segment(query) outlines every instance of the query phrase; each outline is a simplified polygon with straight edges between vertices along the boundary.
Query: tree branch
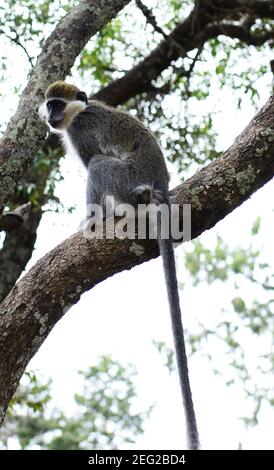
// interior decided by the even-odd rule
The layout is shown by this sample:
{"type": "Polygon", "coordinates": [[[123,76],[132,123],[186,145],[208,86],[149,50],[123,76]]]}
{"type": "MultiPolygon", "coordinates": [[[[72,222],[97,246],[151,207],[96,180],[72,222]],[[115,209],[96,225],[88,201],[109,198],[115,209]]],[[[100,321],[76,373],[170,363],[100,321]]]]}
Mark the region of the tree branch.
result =
{"type": "Polygon", "coordinates": [[[205,42],[221,34],[240,39],[248,44],[260,45],[267,41],[273,37],[272,33],[265,33],[260,40],[259,35],[254,36],[250,34],[243,36],[243,27],[240,23],[241,29],[234,30],[234,35],[231,36],[231,30],[222,28],[222,32],[217,26],[225,20],[232,19],[241,22],[244,14],[253,15],[257,18],[267,18],[274,19],[274,5],[272,1],[240,0],[213,0],[210,2],[207,0],[198,0],[194,8],[187,18],[178,25],[150,54],[130,70],[122,77],[112,82],[107,86],[95,94],[92,98],[101,100],[108,104],[115,106],[125,102],[138,94],[145,92],[150,86],[151,82],[157,79],[161,74],[167,68],[180,57],[185,57],[191,50],[202,47],[205,42]]]}
{"type": "MultiPolygon", "coordinates": [[[[41,345],[53,327],[69,308],[78,301],[82,293],[116,273],[142,263],[159,255],[156,242],[152,240],[97,240],[89,241],[84,238],[81,233],[77,233],[58,246],[36,263],[13,289],[0,306],[0,412],[3,419],[9,402],[29,361],[41,345]],[[134,243],[139,245],[144,251],[133,249],[134,243]]],[[[271,179],[274,174],[274,99],[273,96],[224,154],[173,191],[180,205],[187,202],[192,204],[192,232],[193,238],[211,227],[246,200],[253,193],[271,179]]]]}
{"type": "MultiPolygon", "coordinates": [[[[145,91],[154,79],[155,81],[165,69],[174,61],[181,57],[185,57],[188,52],[193,49],[200,46],[194,35],[195,29],[193,29],[194,11],[194,9],[187,18],[175,28],[167,38],[160,42],[158,46],[143,60],[126,73],[124,76],[112,82],[107,86],[95,94],[92,98],[101,100],[113,106],[126,102],[129,99],[145,91]]],[[[205,17],[202,26],[204,27],[209,23],[205,17]]]]}
{"type": "Polygon", "coordinates": [[[9,232],[15,230],[16,230],[22,226],[22,224],[26,223],[29,217],[30,212],[31,208],[31,203],[27,203],[25,204],[20,206],[11,212],[4,213],[3,215],[0,215],[0,231],[5,231],[9,232]]]}
{"type": "MultiPolygon", "coordinates": [[[[247,26],[252,24],[248,20],[251,16],[274,17],[273,2],[237,0],[226,1],[222,0],[215,0],[211,2],[200,0],[196,5],[189,17],[183,22],[168,36],[163,32],[165,39],[152,53],[132,70],[126,73],[124,77],[101,90],[94,98],[99,98],[112,105],[120,104],[129,98],[143,91],[155,93],[167,93],[169,89],[169,83],[158,89],[152,85],[152,80],[158,77],[162,70],[170,65],[172,61],[196,47],[198,48],[197,58],[203,42],[220,34],[225,34],[231,37],[236,37],[249,44],[261,44],[273,37],[272,32],[268,32],[264,35],[255,35],[249,32],[247,26]],[[239,24],[228,24],[221,22],[221,18],[235,18],[239,20],[239,24]],[[211,24],[217,20],[218,24],[211,24]]],[[[21,100],[21,111],[19,109],[4,139],[0,145],[0,167],[2,162],[3,166],[0,170],[0,175],[3,179],[2,188],[0,183],[0,196],[6,197],[11,193],[17,179],[37,151],[38,144],[43,136],[44,132],[37,120],[35,107],[39,104],[42,91],[35,83],[36,78],[41,86],[46,87],[49,82],[57,78],[63,78],[70,65],[82,46],[77,42],[79,37],[83,44],[87,37],[92,35],[106,19],[99,15],[102,8],[109,8],[109,2],[86,1],[80,5],[90,5],[95,8],[99,18],[84,10],[75,9],[58,24],[56,30],[47,41],[32,75],[32,81],[25,92],[25,98],[29,102],[21,100]],[[87,21],[90,17],[91,24],[87,26],[88,34],[81,26],[81,21],[87,21]],[[69,55],[68,61],[62,51],[63,46],[69,55]],[[65,38],[60,47],[57,47],[61,38],[65,38]],[[71,31],[71,24],[75,26],[76,30],[71,31]],[[20,122],[19,130],[15,129],[20,122]],[[53,65],[51,57],[55,58],[53,65]]],[[[37,212],[32,215],[33,226],[25,225],[18,234],[14,232],[9,234],[0,253],[1,272],[0,277],[0,298],[7,294],[8,289],[12,287],[31,256],[31,247],[36,238],[34,228],[41,217],[41,210],[38,216],[37,212]],[[20,250],[20,256],[16,256],[16,250],[20,250]]],[[[186,75],[191,73],[195,62],[195,58],[188,71],[183,71],[186,75]]],[[[51,136],[49,140],[54,141],[53,148],[58,146],[57,139],[51,136]]],[[[111,2],[111,8],[119,9],[118,2],[111,2]]],[[[150,13],[145,10],[149,20],[155,23],[150,13]]]]}
{"type": "MultiPolygon", "coordinates": [[[[52,155],[52,144],[57,147],[54,134],[50,134],[49,138],[45,142],[42,149],[42,154],[51,164],[41,167],[35,164],[25,172],[20,182],[23,187],[35,183],[35,203],[30,211],[28,220],[21,227],[18,223],[17,229],[7,233],[2,247],[0,251],[0,302],[4,299],[14,285],[29,261],[32,255],[37,237],[36,233],[42,217],[43,213],[42,207],[48,199],[52,200],[53,196],[45,196],[46,187],[52,171],[56,167],[58,157],[56,151],[52,155]]],[[[27,191],[22,191],[18,190],[10,199],[12,206],[16,206],[20,203],[28,207],[32,204],[26,202],[34,196],[27,191]]],[[[62,155],[62,151],[60,151],[58,156],[62,155]]]]}
{"type": "Polygon", "coordinates": [[[219,14],[230,15],[231,18],[235,18],[240,14],[254,14],[260,16],[264,18],[274,18],[274,5],[272,0],[210,0],[212,1],[204,0],[196,0],[196,3],[203,12],[213,18],[216,13],[219,14]]]}
{"type": "Polygon", "coordinates": [[[252,33],[247,29],[237,24],[219,23],[207,26],[201,34],[200,38],[202,41],[222,35],[235,39],[238,39],[248,45],[260,46],[265,43],[274,39],[274,30],[257,33],[252,33]]]}
{"type": "Polygon", "coordinates": [[[14,37],[11,36],[6,33],[5,32],[4,30],[0,29],[0,34],[2,34],[10,41],[16,44],[17,45],[24,51],[25,55],[26,55],[31,67],[33,67],[33,60],[31,56],[29,54],[27,49],[24,45],[20,40],[20,36],[19,35],[15,29],[10,28],[12,32],[14,35],[14,37]]]}
{"type": "MultiPolygon", "coordinates": [[[[0,377],[2,388],[0,392],[0,404],[4,412],[27,363],[43,341],[53,326],[69,307],[69,303],[75,303],[81,293],[114,273],[140,263],[158,255],[157,246],[152,242],[138,242],[146,251],[140,256],[130,252],[132,242],[106,241],[90,243],[77,234],[42,259],[18,284],[0,306],[3,322],[0,328],[0,377]],[[96,273],[90,266],[90,256],[96,262],[96,270],[102,266],[102,271],[96,273]],[[60,275],[61,282],[60,301],[55,280],[60,275]],[[44,283],[44,293],[37,287],[39,282],[44,283]],[[48,313],[48,299],[53,305],[48,313]],[[65,276],[70,271],[69,282],[65,276]],[[82,265],[83,272],[77,272],[82,265]],[[10,332],[4,329],[10,326],[10,332]],[[64,266],[65,259],[69,265],[64,266]],[[52,285],[47,281],[52,279],[52,285]]],[[[36,109],[48,84],[56,79],[64,78],[89,38],[130,1],[82,0],[58,25],[46,43],[32,73],[30,81],[21,99],[19,107],[0,144],[0,209],[13,190],[17,181],[36,154],[45,133],[41,124],[37,122],[36,109]]],[[[193,237],[210,227],[245,200],[248,196],[271,178],[273,174],[273,164],[269,157],[271,148],[273,153],[273,101],[260,116],[260,126],[254,120],[250,130],[241,135],[246,138],[245,147],[240,140],[221,158],[186,182],[176,192],[178,202],[191,202],[193,210],[193,237]]],[[[209,27],[220,26],[223,19],[229,18],[233,21],[243,18],[243,14],[266,18],[274,18],[274,6],[272,1],[232,0],[215,0],[211,2],[200,0],[190,15],[144,60],[121,78],[99,92],[96,97],[112,105],[119,104],[147,89],[151,84],[172,62],[192,49],[198,48],[214,33],[209,27]],[[201,37],[200,33],[207,30],[207,37],[201,37]]],[[[5,239],[5,248],[1,253],[1,276],[5,276],[5,283],[11,274],[11,282],[7,283],[8,289],[13,285],[26,261],[31,254],[36,234],[37,219],[33,225],[35,231],[13,232],[5,239]],[[20,251],[22,259],[18,255],[18,241],[22,241],[20,251]],[[4,268],[8,264],[13,268],[8,271],[4,268]]],[[[243,24],[233,24],[235,37],[243,33],[243,24]]],[[[224,34],[224,30],[216,29],[215,34],[224,34]]],[[[250,36],[246,36],[243,41],[250,42],[250,36]]],[[[226,23],[227,28],[232,26],[226,23]]]]}
{"type": "Polygon", "coordinates": [[[34,206],[29,214],[29,218],[26,224],[22,224],[20,228],[11,232],[7,233],[2,249],[0,251],[0,302],[6,297],[25,268],[32,255],[37,237],[37,229],[41,220],[42,214],[42,210],[34,206]]]}
{"type": "Polygon", "coordinates": [[[47,87],[52,81],[65,78],[73,65],[75,60],[87,42],[95,33],[118,13],[130,0],[82,0],[72,11],[62,18],[44,45],[41,53],[33,70],[28,84],[23,93],[16,113],[12,119],[0,143],[0,212],[2,212],[4,204],[14,191],[17,182],[36,155],[45,137],[45,126],[37,120],[37,111],[47,87]]]}
{"type": "Polygon", "coordinates": [[[169,35],[165,33],[161,27],[159,26],[153,13],[152,10],[147,7],[142,1],[143,0],[136,0],[136,4],[140,10],[141,10],[147,21],[147,23],[151,24],[153,26],[154,30],[160,34],[167,40],[169,35]]]}

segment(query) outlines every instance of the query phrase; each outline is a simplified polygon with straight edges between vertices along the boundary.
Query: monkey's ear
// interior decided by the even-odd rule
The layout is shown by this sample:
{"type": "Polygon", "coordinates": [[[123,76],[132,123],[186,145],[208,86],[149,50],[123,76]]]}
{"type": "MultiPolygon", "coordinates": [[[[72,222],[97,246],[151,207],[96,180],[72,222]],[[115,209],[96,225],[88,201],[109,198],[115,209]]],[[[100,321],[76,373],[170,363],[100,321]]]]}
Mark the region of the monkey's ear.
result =
{"type": "Polygon", "coordinates": [[[88,104],[88,99],[86,93],[83,91],[78,91],[76,97],[76,99],[84,102],[87,104],[88,104]]]}

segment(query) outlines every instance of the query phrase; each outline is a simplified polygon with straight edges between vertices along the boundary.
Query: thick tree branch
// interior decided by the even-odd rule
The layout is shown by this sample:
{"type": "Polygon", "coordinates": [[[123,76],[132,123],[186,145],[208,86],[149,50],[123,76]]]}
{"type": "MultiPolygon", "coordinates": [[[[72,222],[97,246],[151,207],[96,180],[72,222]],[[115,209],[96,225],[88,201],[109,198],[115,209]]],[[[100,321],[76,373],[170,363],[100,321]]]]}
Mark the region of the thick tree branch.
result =
{"type": "Polygon", "coordinates": [[[272,33],[262,34],[261,39],[259,35],[242,34],[243,28],[235,30],[233,35],[231,35],[231,30],[220,29],[219,24],[228,19],[238,21],[242,24],[243,15],[253,15],[257,18],[267,18],[274,19],[274,2],[271,0],[266,1],[244,0],[213,0],[209,2],[208,0],[199,0],[188,17],[177,26],[149,55],[130,70],[122,77],[112,82],[93,96],[93,98],[101,100],[113,106],[118,105],[127,101],[131,98],[146,91],[150,86],[152,81],[156,80],[164,70],[180,57],[185,57],[188,53],[194,49],[202,47],[205,42],[221,34],[237,38],[249,45],[260,45],[273,38],[272,33]]]}
{"type": "MultiPolygon", "coordinates": [[[[150,84],[154,80],[174,61],[181,57],[185,57],[188,52],[193,49],[200,46],[200,44],[195,37],[196,29],[193,25],[194,17],[194,10],[190,15],[172,31],[168,38],[164,39],[147,57],[129,71],[122,77],[114,81],[94,95],[94,98],[101,100],[113,106],[126,102],[129,99],[145,91],[150,84]]],[[[204,17],[203,28],[207,25],[209,20],[204,17]]]]}
{"type": "Polygon", "coordinates": [[[42,209],[35,207],[30,212],[28,220],[26,224],[22,224],[20,228],[9,233],[7,233],[2,249],[0,251],[0,303],[10,291],[26,266],[32,255],[37,237],[37,229],[41,220],[42,214],[42,209]]]}
{"type": "MultiPolygon", "coordinates": [[[[0,213],[3,208],[4,203],[14,190],[16,183],[35,156],[44,136],[45,132],[42,123],[37,123],[37,109],[44,91],[48,84],[56,79],[65,78],[76,58],[92,35],[94,34],[126,5],[131,0],[83,0],[71,12],[62,19],[46,42],[34,68],[28,85],[24,91],[17,111],[0,143],[0,213]]],[[[110,104],[115,105],[125,102],[131,97],[146,90],[153,80],[178,57],[183,56],[193,49],[201,47],[206,40],[212,37],[212,30],[208,29],[208,36],[201,35],[201,31],[205,31],[208,26],[227,17],[235,16],[240,19],[243,14],[254,14],[261,17],[274,18],[274,11],[273,2],[268,1],[242,0],[215,0],[210,3],[204,0],[200,0],[196,4],[189,17],[176,27],[169,37],[164,39],[150,55],[128,72],[120,79],[113,82],[94,96],[110,104]]],[[[257,38],[253,38],[257,44],[262,42],[257,38]]],[[[216,35],[221,33],[217,30],[216,35]]],[[[269,39],[268,34],[265,40],[269,39]]]]}
{"type": "Polygon", "coordinates": [[[207,0],[196,0],[196,5],[198,5],[201,10],[203,10],[204,14],[212,17],[217,14],[221,13],[225,15],[230,15],[231,18],[236,17],[240,14],[254,14],[266,18],[274,18],[274,5],[273,0],[207,0]]]}
{"type": "MultiPolygon", "coordinates": [[[[101,240],[89,241],[84,238],[81,233],[77,233],[58,246],[39,261],[13,289],[0,306],[0,407],[2,418],[26,366],[56,323],[72,305],[78,301],[82,293],[116,273],[132,267],[159,255],[157,245],[154,241],[126,240],[101,240]],[[136,250],[136,244],[144,250],[136,250]]],[[[274,173],[274,98],[272,97],[225,153],[173,191],[180,205],[187,202],[192,204],[192,220],[193,238],[211,227],[245,201],[248,197],[272,178],[274,173]]]]}
{"type": "Polygon", "coordinates": [[[0,231],[4,231],[9,232],[16,230],[22,226],[22,224],[26,223],[29,217],[30,212],[31,208],[31,203],[27,203],[18,207],[14,210],[10,212],[0,215],[0,231]]]}
{"type": "Polygon", "coordinates": [[[203,30],[199,38],[204,41],[223,35],[234,39],[238,39],[248,45],[260,46],[274,39],[274,30],[257,33],[252,33],[247,29],[237,24],[221,23],[210,25],[203,30]]]}
{"type": "MultiPolygon", "coordinates": [[[[169,66],[172,61],[211,38],[222,34],[239,39],[248,44],[259,45],[273,37],[272,32],[254,35],[249,30],[255,17],[274,17],[273,2],[263,1],[230,0],[232,1],[215,0],[211,2],[200,0],[188,18],[182,23],[168,36],[163,32],[165,39],[147,58],[121,79],[103,89],[95,96],[112,105],[121,104],[130,97],[145,90],[152,90],[157,93],[168,92],[169,84],[158,90],[152,85],[152,80],[158,77],[163,69],[169,66]],[[239,23],[226,23],[221,20],[229,18],[239,23]]],[[[46,43],[33,73],[32,80],[25,93],[29,102],[22,105],[14,119],[14,124],[9,127],[9,135],[13,137],[0,145],[0,162],[2,150],[2,164],[4,154],[10,151],[2,169],[3,184],[1,189],[6,193],[11,191],[13,172],[16,180],[25,167],[36,152],[37,136],[41,137],[43,131],[37,123],[35,105],[40,99],[41,90],[35,84],[35,76],[39,81],[41,88],[53,79],[63,77],[87,37],[93,33],[105,19],[96,17],[94,11],[87,15],[78,9],[72,11],[66,18],[62,19],[55,31],[46,43]],[[68,60],[62,50],[63,44],[69,54],[68,60]],[[71,31],[68,26],[73,23],[76,29],[71,31]],[[82,30],[81,23],[84,19],[86,22],[82,30]],[[62,48],[57,46],[62,39],[62,48]],[[17,123],[21,123],[17,132],[16,128],[17,123]],[[73,20],[77,16],[76,24],[73,20]],[[90,24],[86,24],[91,17],[90,24]],[[82,42],[78,42],[78,36],[82,42]],[[32,126],[35,119],[35,127],[32,126]]],[[[28,262],[36,238],[35,229],[41,217],[41,211],[32,214],[33,224],[23,226],[19,233],[14,232],[8,235],[0,255],[1,270],[0,277],[0,299],[7,294],[28,262]]],[[[96,14],[101,12],[100,8],[109,8],[109,2],[101,2],[95,1],[81,2],[81,6],[89,4],[93,8],[97,8],[96,14]]],[[[111,2],[111,8],[119,9],[118,2],[111,2]]],[[[155,27],[155,21],[149,12],[149,19],[155,27]]],[[[57,138],[51,146],[58,147],[58,142],[57,138]]],[[[195,63],[195,59],[189,71],[190,73],[195,63]]],[[[2,228],[8,219],[2,221],[2,228]]]]}
{"type": "Polygon", "coordinates": [[[87,42],[95,33],[118,13],[130,0],[82,0],[76,7],[61,20],[45,43],[41,53],[33,70],[27,86],[23,93],[16,113],[12,119],[0,143],[0,213],[3,209],[4,203],[14,191],[16,183],[36,155],[45,136],[45,129],[42,123],[37,122],[37,110],[46,88],[52,81],[65,78],[73,65],[75,60],[87,42]]]}
{"type": "MultiPolygon", "coordinates": [[[[94,34],[118,12],[129,1],[95,0],[84,0],[61,20],[45,44],[32,73],[30,81],[22,96],[17,112],[10,124],[0,145],[0,208],[7,196],[12,194],[17,180],[41,147],[41,142],[44,138],[45,130],[39,121],[37,123],[37,109],[46,87],[53,80],[65,77],[87,41],[94,34]]],[[[47,167],[41,176],[35,169],[23,177],[28,180],[29,176],[33,177],[39,188],[40,201],[36,200],[36,205],[32,210],[28,224],[24,224],[20,229],[7,234],[2,248],[0,252],[0,301],[6,296],[24,269],[32,254],[36,238],[36,232],[42,216],[42,209],[38,207],[37,203],[43,204],[44,189],[51,171],[51,167],[47,167]]],[[[20,224],[20,218],[6,216],[0,220],[0,229],[18,228],[20,224]]],[[[24,196],[22,201],[15,201],[13,195],[10,199],[16,204],[25,203],[24,196]]],[[[52,147],[51,137],[48,141],[52,148],[58,146],[57,139],[52,147]]],[[[43,147],[48,154],[47,142],[43,147]]]]}
{"type": "MultiPolygon", "coordinates": [[[[138,256],[130,251],[132,242],[108,241],[88,244],[78,233],[51,252],[32,269],[14,289],[1,306],[1,314],[5,315],[0,331],[0,376],[2,388],[0,402],[4,411],[27,363],[53,326],[71,303],[75,303],[81,293],[115,272],[131,267],[158,255],[157,246],[152,242],[137,242],[144,247],[144,255],[138,256]],[[60,275],[60,299],[55,291],[56,283],[48,284],[47,279],[55,279],[60,275]],[[90,257],[94,259],[97,273],[90,268],[90,257]],[[44,293],[36,286],[40,283],[46,287],[44,293]],[[52,303],[52,308],[48,309],[48,298],[52,303]],[[70,271],[69,282],[65,276],[70,271]],[[10,324],[10,333],[5,329],[10,324]],[[84,268],[78,273],[79,265],[84,268]]],[[[29,83],[23,94],[18,110],[0,144],[0,207],[13,191],[16,182],[36,154],[44,135],[44,129],[37,121],[36,109],[46,86],[53,80],[65,77],[87,41],[97,31],[129,1],[83,0],[72,12],[62,19],[46,43],[34,69],[29,83]]],[[[248,44],[260,44],[272,38],[272,32],[255,37],[242,24],[222,23],[223,19],[230,18],[237,21],[244,13],[270,18],[274,17],[273,2],[245,0],[225,1],[214,0],[210,3],[199,1],[191,15],[182,23],[143,61],[121,79],[108,86],[95,96],[113,105],[121,103],[143,91],[177,58],[198,47],[207,40],[220,34],[236,37],[248,44]],[[215,7],[214,13],[204,7],[215,7]]],[[[252,141],[243,152],[244,156],[251,156],[250,166],[243,157],[241,169],[237,152],[233,154],[231,149],[220,159],[185,183],[177,192],[178,201],[192,202],[193,212],[193,236],[212,226],[273,175],[273,165],[267,158],[273,135],[273,126],[263,128],[264,123],[261,116],[261,131],[254,121],[252,129],[257,128],[258,143],[252,141]],[[266,156],[270,172],[266,173],[266,167],[261,166],[261,157],[266,156]],[[252,160],[255,147],[259,164],[258,169],[252,160]],[[260,131],[265,133],[266,150],[263,145],[260,131]],[[226,194],[225,200],[221,197],[222,191],[226,194]]],[[[21,272],[32,252],[36,236],[36,230],[41,216],[41,212],[32,214],[33,220],[27,231],[25,226],[8,236],[0,256],[1,269],[0,284],[5,285],[4,291],[0,291],[0,298],[6,295],[21,272]]],[[[20,218],[5,216],[0,219],[0,223],[5,230],[11,227],[10,223],[20,218]]],[[[241,144],[234,148],[241,149],[241,144]]]]}
{"type": "MultiPolygon", "coordinates": [[[[57,159],[64,153],[60,151],[58,156],[55,149],[54,156],[52,153],[52,139],[56,147],[56,144],[53,133],[45,142],[42,149],[43,156],[49,161],[48,165],[41,167],[35,164],[26,171],[20,182],[23,187],[27,187],[35,182],[35,203],[31,209],[28,220],[24,219],[22,226],[18,225],[19,229],[7,233],[2,247],[0,251],[0,302],[4,299],[14,285],[29,261],[32,255],[37,237],[36,233],[43,214],[42,206],[53,197],[45,194],[46,187],[52,171],[57,165],[57,159]]],[[[32,205],[26,201],[34,196],[27,191],[23,190],[18,190],[10,199],[12,206],[16,206],[21,203],[25,207],[29,207],[32,205]]],[[[0,214],[0,231],[1,229],[1,216],[0,214]]]]}

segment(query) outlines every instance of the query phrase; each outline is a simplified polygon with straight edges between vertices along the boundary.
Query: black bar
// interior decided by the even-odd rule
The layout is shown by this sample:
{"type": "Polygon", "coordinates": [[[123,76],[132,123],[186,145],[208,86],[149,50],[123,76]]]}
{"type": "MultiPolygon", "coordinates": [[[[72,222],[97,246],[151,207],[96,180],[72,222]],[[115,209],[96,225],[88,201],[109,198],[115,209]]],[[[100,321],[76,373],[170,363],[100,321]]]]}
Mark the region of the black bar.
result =
{"type": "MultiPolygon", "coordinates": [[[[117,450],[109,451],[48,451],[43,450],[23,451],[7,451],[3,450],[0,455],[0,467],[3,468],[4,462],[10,464],[19,464],[21,469],[24,464],[28,464],[28,468],[32,468],[31,463],[36,470],[39,465],[47,468],[47,465],[52,465],[52,468],[74,468],[75,470],[79,468],[91,468],[106,465],[112,468],[118,468],[130,465],[134,467],[148,465],[170,465],[183,468],[200,464],[199,469],[206,465],[211,467],[217,464],[219,468],[232,464],[240,465],[244,463],[254,465],[257,459],[259,465],[267,461],[262,459],[262,453],[270,454],[274,451],[246,451],[242,450],[230,451],[195,451],[145,450],[121,451],[117,450]]],[[[270,455],[267,457],[272,459],[270,455]]]]}

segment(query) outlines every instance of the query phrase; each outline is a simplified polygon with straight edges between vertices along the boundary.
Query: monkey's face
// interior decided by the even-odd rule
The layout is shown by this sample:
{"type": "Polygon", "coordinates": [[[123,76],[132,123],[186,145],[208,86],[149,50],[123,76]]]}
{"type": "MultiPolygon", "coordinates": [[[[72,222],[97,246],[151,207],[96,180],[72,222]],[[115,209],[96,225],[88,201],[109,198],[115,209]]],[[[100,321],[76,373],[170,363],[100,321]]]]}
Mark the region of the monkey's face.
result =
{"type": "Polygon", "coordinates": [[[52,99],[48,99],[46,102],[47,118],[46,120],[49,125],[53,128],[58,128],[58,125],[63,121],[66,107],[68,103],[61,99],[57,99],[53,98],[52,99]]]}
{"type": "Polygon", "coordinates": [[[77,114],[85,109],[88,103],[87,97],[84,92],[78,92],[74,100],[70,100],[59,97],[55,97],[53,96],[49,98],[40,106],[39,111],[40,118],[47,123],[49,127],[52,132],[59,133],[65,131],[70,125],[73,119],[77,114]]]}

